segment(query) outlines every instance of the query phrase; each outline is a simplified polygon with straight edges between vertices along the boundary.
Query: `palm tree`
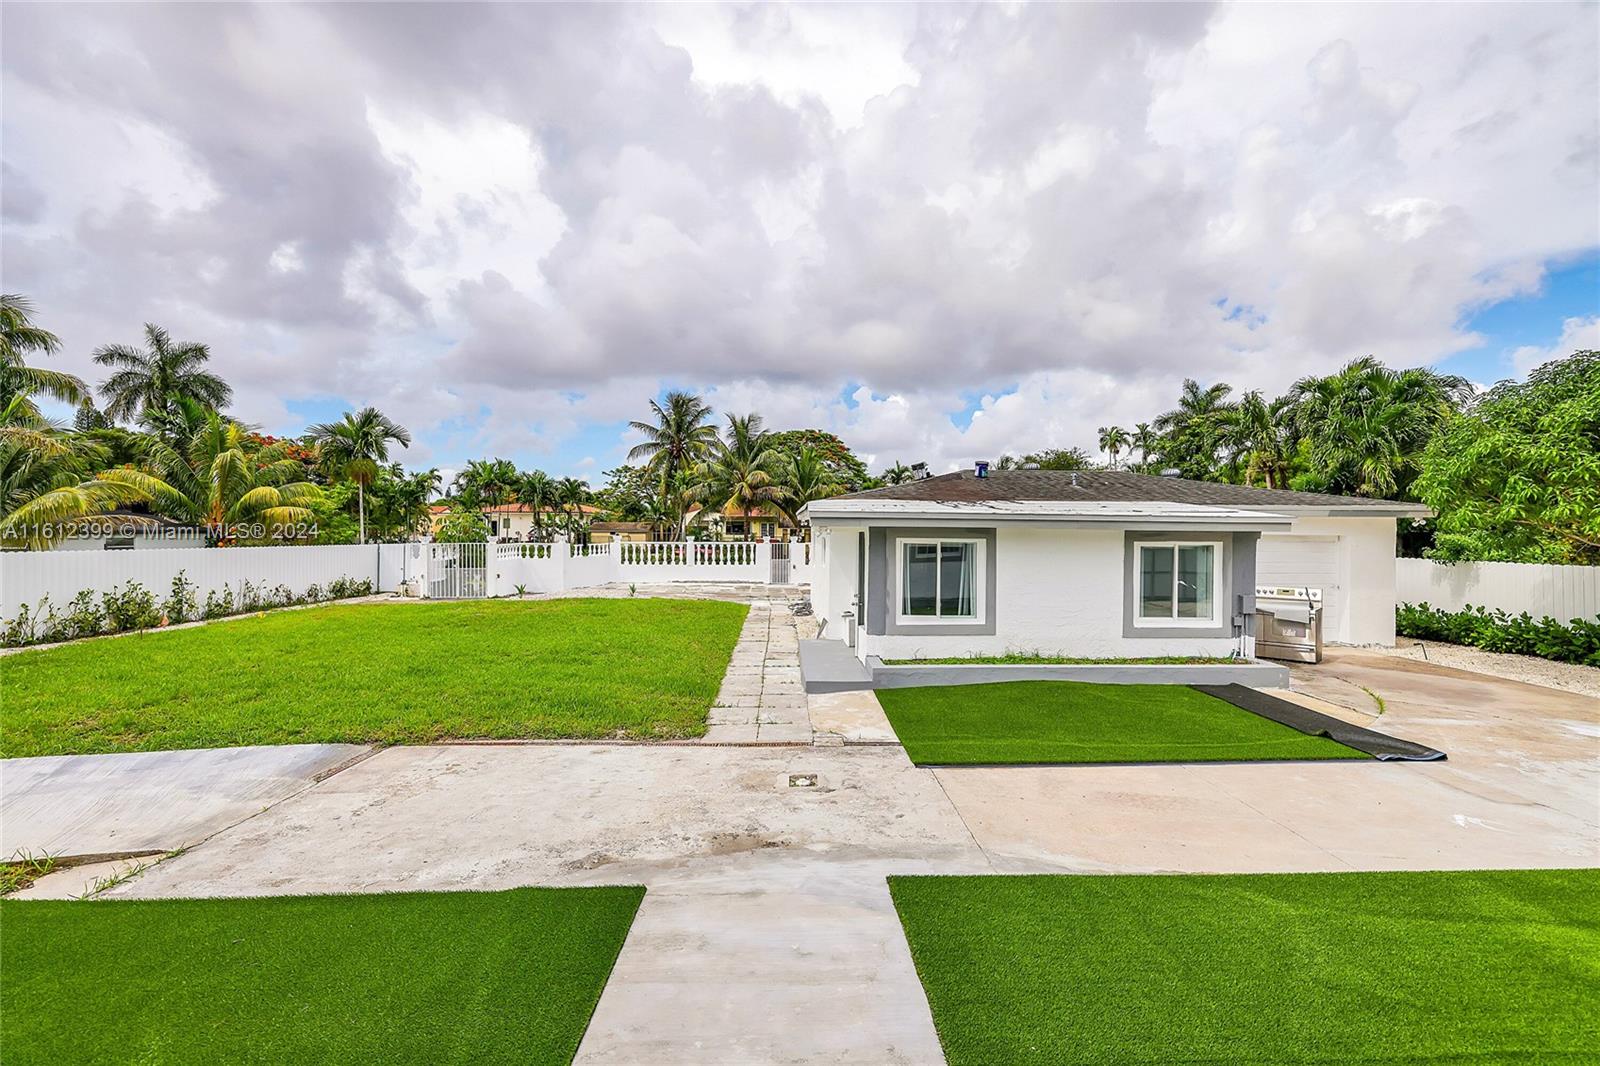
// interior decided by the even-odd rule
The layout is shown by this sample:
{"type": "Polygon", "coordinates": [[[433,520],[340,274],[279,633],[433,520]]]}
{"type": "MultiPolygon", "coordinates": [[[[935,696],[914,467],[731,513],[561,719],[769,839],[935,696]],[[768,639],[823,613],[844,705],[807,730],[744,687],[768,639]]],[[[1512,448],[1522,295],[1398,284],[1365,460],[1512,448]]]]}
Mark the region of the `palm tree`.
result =
{"type": "Polygon", "coordinates": [[[407,448],[412,441],[409,432],[373,407],[369,406],[354,414],[347,412],[340,422],[316,424],[310,427],[309,434],[319,447],[324,460],[345,477],[354,481],[358,488],[359,543],[365,544],[365,489],[376,475],[378,463],[388,461],[388,447],[391,440],[407,448]]]}
{"type": "Polygon", "coordinates": [[[684,474],[715,447],[718,439],[716,429],[708,422],[714,412],[700,397],[684,392],[668,392],[664,404],[652,400],[650,404],[655,422],[630,421],[630,428],[644,435],[647,440],[629,450],[627,462],[643,461],[656,477],[664,497],[672,501],[675,508],[677,532],[681,535],[683,509],[669,490],[678,476],[684,474]]]}
{"type": "Polygon", "coordinates": [[[763,430],[761,416],[754,414],[744,416],[729,416],[726,436],[716,444],[713,454],[693,469],[688,497],[704,504],[702,514],[714,507],[722,512],[739,511],[747,516],[765,511],[769,504],[775,504],[783,498],[783,490],[774,477],[778,456],[770,446],[770,435],[763,430]]]}
{"type": "Polygon", "coordinates": [[[555,499],[561,505],[566,518],[568,536],[576,536],[581,529],[582,506],[588,502],[589,492],[587,484],[579,479],[569,476],[561,479],[555,483],[555,499]]]}
{"type": "Polygon", "coordinates": [[[208,346],[193,342],[173,342],[165,330],[148,323],[144,327],[146,348],[117,344],[101,346],[92,354],[96,364],[116,369],[100,386],[106,416],[114,420],[131,420],[145,414],[157,415],[179,399],[188,399],[211,409],[221,409],[231,400],[232,390],[220,377],[203,368],[210,358],[208,346]]]}
{"type": "Polygon", "coordinates": [[[780,495],[774,502],[794,527],[799,527],[799,511],[810,502],[839,495],[845,490],[834,477],[831,470],[814,449],[802,446],[790,459],[780,478],[780,495]]]}
{"type": "Polygon", "coordinates": [[[913,474],[912,468],[898,461],[897,461],[882,473],[881,478],[887,485],[899,485],[904,484],[912,480],[913,474]]]}
{"type": "Polygon", "coordinates": [[[1140,450],[1140,467],[1148,466],[1150,453],[1155,450],[1159,442],[1160,434],[1146,422],[1141,422],[1136,424],[1135,430],[1130,439],[1131,445],[1140,450]]]}
{"type": "Polygon", "coordinates": [[[529,508],[531,514],[534,531],[542,531],[544,515],[557,502],[557,483],[541,469],[521,474],[514,489],[515,500],[529,508]]]}
{"type": "Polygon", "coordinates": [[[470,460],[452,481],[452,491],[458,502],[467,509],[480,510],[509,502],[521,477],[514,464],[508,460],[496,458],[491,460],[470,460]]]}
{"type": "Polygon", "coordinates": [[[1108,427],[1100,427],[1098,431],[1098,441],[1100,450],[1107,452],[1111,469],[1116,469],[1118,465],[1118,456],[1122,449],[1127,447],[1130,439],[1127,430],[1122,427],[1113,425],[1108,427]]]}
{"type": "Polygon", "coordinates": [[[54,334],[32,323],[33,306],[25,296],[4,293],[0,298],[0,433],[12,440],[25,440],[35,447],[41,446],[35,436],[52,429],[37,407],[34,397],[42,393],[64,403],[81,403],[87,399],[88,387],[74,375],[26,364],[25,357],[33,351],[51,356],[60,350],[60,340],[54,334]]]}
{"type": "Polygon", "coordinates": [[[1175,464],[1183,476],[1198,479],[1208,479],[1214,471],[1223,423],[1234,407],[1226,400],[1233,390],[1227,383],[1218,383],[1203,389],[1192,379],[1185,379],[1177,408],[1162,414],[1154,421],[1154,427],[1163,433],[1163,460],[1175,464]]]}
{"type": "Polygon", "coordinates": [[[0,544],[10,547],[47,548],[64,536],[74,521],[100,514],[124,504],[144,501],[144,494],[125,485],[102,481],[89,476],[89,472],[106,460],[106,450],[85,438],[67,437],[55,441],[55,448],[37,449],[20,439],[0,438],[0,544]]]}
{"type": "Polygon", "coordinates": [[[1407,495],[1428,440],[1449,415],[1469,401],[1473,389],[1463,378],[1438,374],[1421,368],[1393,371],[1370,356],[1353,361],[1330,376],[1301,378],[1290,390],[1284,414],[1294,431],[1307,442],[1312,465],[1325,472],[1328,489],[1381,498],[1407,495]]]}
{"type": "Polygon", "coordinates": [[[146,459],[137,467],[112,468],[97,475],[99,481],[135,492],[157,512],[206,529],[208,541],[214,544],[257,538],[242,530],[254,524],[264,525],[267,538],[283,529],[313,520],[312,506],[323,495],[316,485],[299,479],[306,469],[302,461],[290,455],[295,442],[282,441],[252,452],[247,428],[211,410],[196,433],[178,449],[161,440],[149,440],[146,459]]]}

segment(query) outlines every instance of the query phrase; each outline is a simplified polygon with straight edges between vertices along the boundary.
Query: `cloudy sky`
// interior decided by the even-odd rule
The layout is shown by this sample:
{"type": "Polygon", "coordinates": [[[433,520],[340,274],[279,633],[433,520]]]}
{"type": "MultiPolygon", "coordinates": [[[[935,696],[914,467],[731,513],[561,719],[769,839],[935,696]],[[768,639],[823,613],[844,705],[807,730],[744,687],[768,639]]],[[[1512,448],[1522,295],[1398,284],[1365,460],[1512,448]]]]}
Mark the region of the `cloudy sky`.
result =
{"type": "Polygon", "coordinates": [[[876,465],[922,459],[942,468],[1002,452],[1092,443],[1097,425],[1150,419],[1189,376],[1270,390],[1368,352],[1394,365],[1437,364],[1483,382],[1523,373],[1547,354],[1600,345],[1600,8],[1564,4],[966,6],[4,5],[0,260],[5,291],[27,293],[68,348],[59,362],[91,377],[94,346],[136,339],[145,320],[209,344],[245,418],[280,434],[372,402],[415,431],[407,464],[452,467],[489,454],[595,479],[627,450],[625,421],[667,386],[704,391],[719,412],[760,410],[772,425],[832,428],[876,465]]]}

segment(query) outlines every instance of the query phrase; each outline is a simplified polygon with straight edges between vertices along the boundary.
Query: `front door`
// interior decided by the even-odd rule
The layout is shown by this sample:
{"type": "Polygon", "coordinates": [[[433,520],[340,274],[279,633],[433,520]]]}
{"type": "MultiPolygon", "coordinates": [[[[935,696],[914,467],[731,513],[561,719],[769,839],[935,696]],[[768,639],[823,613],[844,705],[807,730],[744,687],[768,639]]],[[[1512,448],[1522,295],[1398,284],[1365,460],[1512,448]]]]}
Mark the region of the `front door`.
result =
{"type": "Polygon", "coordinates": [[[853,649],[856,645],[856,629],[865,623],[865,596],[868,538],[866,532],[858,532],[858,539],[856,591],[852,610],[855,617],[849,633],[849,644],[853,649]]]}

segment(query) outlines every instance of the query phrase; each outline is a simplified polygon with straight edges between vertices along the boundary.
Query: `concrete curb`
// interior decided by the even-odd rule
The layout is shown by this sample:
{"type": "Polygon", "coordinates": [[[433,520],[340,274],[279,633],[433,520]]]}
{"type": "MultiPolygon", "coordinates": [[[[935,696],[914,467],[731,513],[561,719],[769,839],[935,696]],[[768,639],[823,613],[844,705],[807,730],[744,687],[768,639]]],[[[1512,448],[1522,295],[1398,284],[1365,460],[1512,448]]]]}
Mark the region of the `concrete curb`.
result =
{"type": "Polygon", "coordinates": [[[1220,665],[1148,664],[947,664],[885,666],[877,657],[868,657],[873,689],[981,684],[1036,680],[1089,682],[1106,684],[1243,685],[1254,688],[1286,687],[1290,677],[1287,666],[1257,662],[1220,665]]]}

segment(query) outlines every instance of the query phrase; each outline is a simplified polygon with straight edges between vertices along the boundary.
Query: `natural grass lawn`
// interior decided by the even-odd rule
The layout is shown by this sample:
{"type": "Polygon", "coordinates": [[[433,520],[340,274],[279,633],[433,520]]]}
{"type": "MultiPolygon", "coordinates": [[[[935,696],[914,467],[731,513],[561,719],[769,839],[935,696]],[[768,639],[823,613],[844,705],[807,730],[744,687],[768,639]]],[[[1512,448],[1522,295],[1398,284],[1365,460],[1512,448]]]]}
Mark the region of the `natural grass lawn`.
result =
{"type": "Polygon", "coordinates": [[[889,883],[950,1064],[1249,1063],[1297,1064],[1594,1063],[1600,1048],[1600,870],[1195,876],[892,877],[889,883]]]}
{"type": "Polygon", "coordinates": [[[1183,762],[1250,760],[1366,759],[1365,754],[1325,738],[1309,736],[1182,685],[1124,685],[1047,681],[1022,681],[991,684],[880,689],[876,693],[897,735],[915,764],[980,765],[1060,763],[1183,762]]]}
{"type": "Polygon", "coordinates": [[[6,964],[0,996],[6,1066],[39,1063],[381,1063],[567,1063],[575,1052],[645,891],[637,886],[476,892],[190,900],[0,903],[0,944],[6,964]]]}
{"type": "Polygon", "coordinates": [[[337,606],[275,613],[176,631],[141,633],[0,657],[0,757],[315,742],[429,742],[449,738],[671,738],[701,735],[748,608],[727,602],[644,599],[562,599],[542,602],[498,601],[337,606]]]}

